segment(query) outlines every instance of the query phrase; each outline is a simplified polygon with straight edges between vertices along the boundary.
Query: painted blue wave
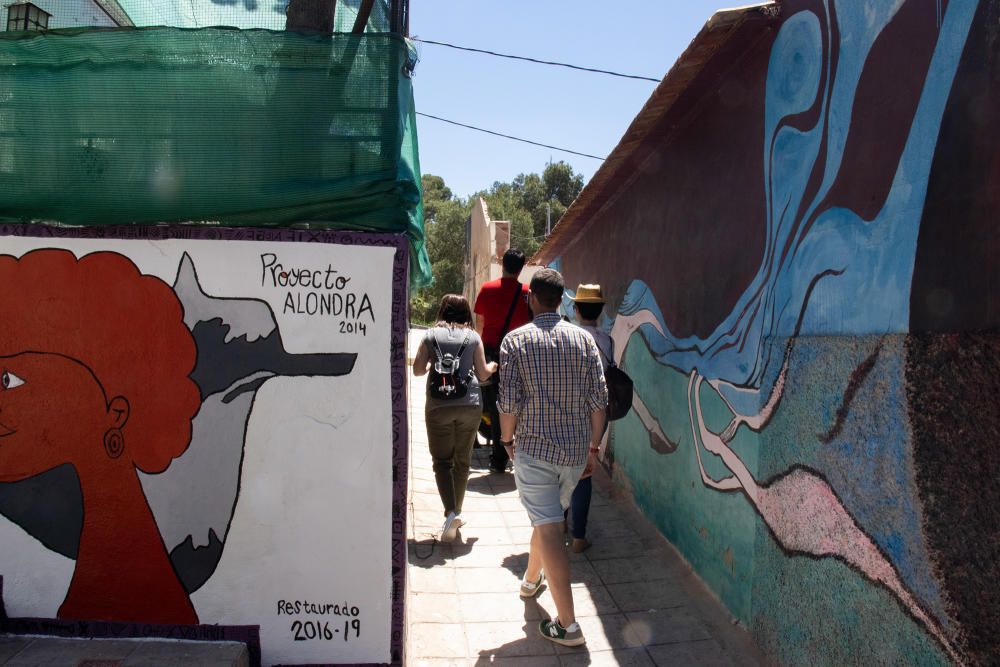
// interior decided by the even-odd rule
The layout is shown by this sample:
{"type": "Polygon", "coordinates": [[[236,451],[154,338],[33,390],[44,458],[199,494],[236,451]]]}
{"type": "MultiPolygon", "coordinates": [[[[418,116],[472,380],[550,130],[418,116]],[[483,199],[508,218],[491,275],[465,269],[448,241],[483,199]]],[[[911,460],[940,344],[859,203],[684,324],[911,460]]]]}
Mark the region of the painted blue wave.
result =
{"type": "MultiPolygon", "coordinates": [[[[973,0],[953,0],[948,5],[909,134],[885,204],[873,220],[865,220],[851,210],[836,207],[821,211],[803,236],[801,223],[816,214],[839,174],[850,127],[857,86],[872,45],[903,4],[897,0],[876,2],[834,1],[841,48],[835,70],[824,59],[824,39],[832,40],[829,9],[822,18],[810,11],[801,11],[785,20],[770,52],[765,101],[764,165],[767,223],[764,255],[759,270],[727,317],[706,337],[678,338],[670,331],[649,287],[638,279],[629,286],[618,313],[626,315],[648,308],[660,322],[664,335],[648,324],[639,329],[657,361],[686,373],[695,370],[709,379],[769,392],[762,384],[770,364],[781,361],[766,359],[766,340],[796,335],[858,335],[908,331],[909,299],[919,225],[940,122],[977,3],[973,0]],[[803,131],[783,124],[789,118],[812,108],[819,98],[821,122],[803,131]],[[822,184],[803,207],[808,180],[826,139],[822,184]]],[[[729,391],[736,402],[749,403],[746,392],[729,391]]]]}

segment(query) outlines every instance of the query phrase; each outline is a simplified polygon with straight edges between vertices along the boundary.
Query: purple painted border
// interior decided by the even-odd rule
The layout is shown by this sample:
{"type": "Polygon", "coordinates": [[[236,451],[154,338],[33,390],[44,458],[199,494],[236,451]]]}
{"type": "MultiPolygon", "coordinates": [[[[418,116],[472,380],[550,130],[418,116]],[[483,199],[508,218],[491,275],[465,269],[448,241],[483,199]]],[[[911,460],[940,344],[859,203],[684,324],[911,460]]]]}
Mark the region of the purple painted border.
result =
{"type": "MultiPolygon", "coordinates": [[[[240,228],[200,225],[113,226],[91,227],[59,227],[37,224],[1,224],[0,236],[71,239],[208,240],[324,243],[346,245],[394,247],[391,330],[389,351],[393,441],[392,468],[393,490],[392,500],[391,539],[392,615],[390,629],[390,658],[393,665],[404,665],[405,631],[406,520],[406,499],[408,479],[408,446],[406,344],[408,321],[408,248],[406,235],[400,234],[289,229],[285,228],[240,228]]],[[[103,625],[121,627],[125,624],[80,623],[34,619],[8,619],[3,621],[3,627],[22,621],[57,625],[64,624],[96,628],[103,625]]],[[[173,633],[177,627],[223,628],[227,626],[160,626],[129,624],[130,628],[163,628],[173,633]]],[[[0,614],[2,614],[2,588],[0,588],[0,614]]],[[[260,660],[258,632],[258,640],[257,665],[260,660]]]]}

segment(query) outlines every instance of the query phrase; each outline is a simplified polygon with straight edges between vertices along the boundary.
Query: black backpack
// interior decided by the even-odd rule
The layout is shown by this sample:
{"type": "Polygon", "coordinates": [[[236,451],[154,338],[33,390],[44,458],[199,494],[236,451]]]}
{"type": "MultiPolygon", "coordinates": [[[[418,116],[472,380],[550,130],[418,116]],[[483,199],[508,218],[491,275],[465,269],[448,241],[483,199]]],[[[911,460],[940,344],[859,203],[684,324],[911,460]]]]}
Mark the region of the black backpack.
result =
{"type": "Polygon", "coordinates": [[[633,382],[627,374],[612,362],[605,371],[605,376],[608,392],[608,403],[607,414],[609,421],[617,420],[625,416],[631,408],[633,400],[633,382]]]}
{"type": "Polygon", "coordinates": [[[429,373],[428,385],[428,393],[430,397],[443,400],[451,400],[465,397],[468,393],[473,371],[471,367],[467,373],[460,373],[460,367],[462,355],[469,341],[471,334],[468,330],[456,354],[443,352],[436,335],[432,331],[429,337],[433,344],[434,361],[429,373]]]}

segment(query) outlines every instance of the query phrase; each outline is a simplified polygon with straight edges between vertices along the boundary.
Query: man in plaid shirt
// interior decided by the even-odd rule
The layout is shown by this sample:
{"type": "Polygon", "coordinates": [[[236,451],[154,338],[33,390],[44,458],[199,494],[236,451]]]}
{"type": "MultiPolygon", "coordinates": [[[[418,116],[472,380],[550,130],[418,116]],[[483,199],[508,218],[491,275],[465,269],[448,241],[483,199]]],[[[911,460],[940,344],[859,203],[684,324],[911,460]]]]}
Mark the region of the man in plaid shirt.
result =
{"type": "Polygon", "coordinates": [[[521,586],[521,598],[535,597],[546,578],[557,609],[557,618],[541,622],[540,631],[544,637],[560,644],[575,646],[586,642],[575,618],[569,573],[569,559],[563,544],[562,523],[574,489],[587,465],[593,466],[604,427],[607,393],[600,353],[590,333],[560,318],[558,311],[565,290],[562,276],[553,269],[538,270],[530,282],[529,304],[535,320],[509,333],[501,344],[499,399],[501,441],[515,460],[514,473],[519,494],[533,526],[528,565],[521,586]]]}

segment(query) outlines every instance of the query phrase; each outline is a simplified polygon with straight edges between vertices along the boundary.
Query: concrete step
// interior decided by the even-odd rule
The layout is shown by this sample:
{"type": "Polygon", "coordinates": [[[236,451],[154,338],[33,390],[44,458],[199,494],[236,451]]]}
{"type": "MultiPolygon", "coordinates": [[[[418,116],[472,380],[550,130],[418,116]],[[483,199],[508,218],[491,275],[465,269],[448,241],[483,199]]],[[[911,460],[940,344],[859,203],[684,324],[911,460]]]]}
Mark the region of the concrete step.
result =
{"type": "Polygon", "coordinates": [[[59,665],[69,667],[128,667],[141,665],[145,667],[191,666],[208,667],[249,667],[249,653],[245,644],[233,642],[188,641],[164,639],[79,639],[17,635],[0,635],[0,665],[7,667],[26,667],[59,665]]]}

